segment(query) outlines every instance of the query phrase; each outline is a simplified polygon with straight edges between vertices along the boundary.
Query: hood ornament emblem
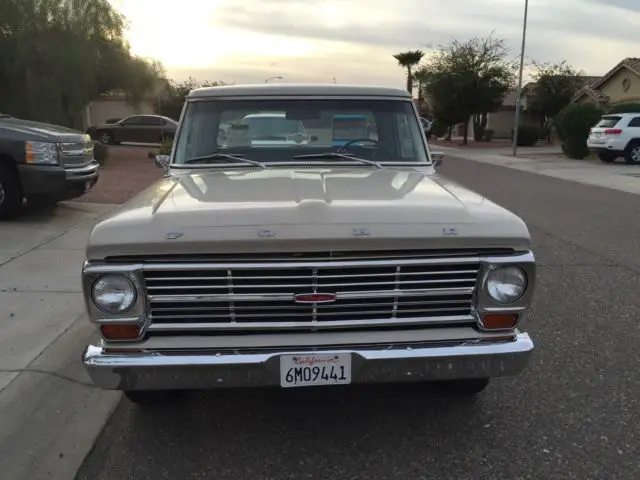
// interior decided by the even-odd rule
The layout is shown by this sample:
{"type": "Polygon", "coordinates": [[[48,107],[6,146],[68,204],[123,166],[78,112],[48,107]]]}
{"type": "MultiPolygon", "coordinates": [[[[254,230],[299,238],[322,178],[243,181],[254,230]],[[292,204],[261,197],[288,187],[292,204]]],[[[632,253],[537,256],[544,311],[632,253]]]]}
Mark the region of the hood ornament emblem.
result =
{"type": "Polygon", "coordinates": [[[275,232],[272,230],[267,229],[263,229],[258,232],[259,237],[266,238],[270,238],[275,236],[275,232]]]}
{"type": "Polygon", "coordinates": [[[170,232],[166,234],[165,238],[168,240],[175,240],[183,236],[184,234],[180,232],[170,232]]]}

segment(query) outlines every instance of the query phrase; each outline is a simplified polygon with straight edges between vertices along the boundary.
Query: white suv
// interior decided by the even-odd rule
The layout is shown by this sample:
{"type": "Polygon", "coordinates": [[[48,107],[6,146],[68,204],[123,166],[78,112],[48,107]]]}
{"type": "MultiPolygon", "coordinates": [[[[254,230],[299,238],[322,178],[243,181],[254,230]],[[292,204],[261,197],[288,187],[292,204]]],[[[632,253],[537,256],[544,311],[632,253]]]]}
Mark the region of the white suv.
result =
{"type": "Polygon", "coordinates": [[[598,154],[599,158],[604,162],[610,163],[619,157],[623,157],[627,163],[640,165],[640,113],[622,113],[614,114],[604,115],[596,125],[591,129],[587,142],[587,147],[592,151],[598,154]]]}

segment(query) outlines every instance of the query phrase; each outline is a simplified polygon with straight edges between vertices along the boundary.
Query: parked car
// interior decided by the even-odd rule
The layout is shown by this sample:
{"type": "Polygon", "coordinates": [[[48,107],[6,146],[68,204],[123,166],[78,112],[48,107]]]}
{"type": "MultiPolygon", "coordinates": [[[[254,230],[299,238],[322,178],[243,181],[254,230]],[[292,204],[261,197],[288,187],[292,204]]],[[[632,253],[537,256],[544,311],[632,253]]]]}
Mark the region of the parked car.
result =
{"type": "Polygon", "coordinates": [[[98,180],[99,166],[94,157],[94,146],[89,136],[82,132],[59,126],[17,119],[8,117],[0,117],[0,219],[6,219],[18,213],[25,197],[29,201],[43,203],[53,203],[78,197],[93,187],[98,180]]]}
{"type": "Polygon", "coordinates": [[[603,115],[599,122],[591,129],[587,142],[587,146],[589,150],[596,153],[601,161],[608,163],[614,162],[616,158],[623,157],[626,163],[640,165],[640,113],[622,113],[616,114],[603,115]]]}
{"type": "MultiPolygon", "coordinates": [[[[284,84],[235,86],[195,89],[187,97],[183,122],[170,156],[158,156],[157,163],[166,169],[164,178],[95,226],[88,241],[82,283],[90,320],[98,326],[99,341],[85,348],[82,361],[96,386],[123,391],[130,400],[143,406],[165,399],[168,393],[183,390],[249,386],[325,387],[355,383],[429,381],[455,394],[474,395],[482,391],[493,377],[516,375],[525,368],[535,345],[520,328],[532,300],[536,277],[529,230],[518,216],[436,173],[444,156],[429,150],[408,91],[383,87],[284,84]],[[317,125],[318,141],[311,143],[224,143],[214,134],[221,120],[269,110],[282,111],[287,119],[317,125]],[[356,111],[368,116],[378,136],[332,146],[331,117],[356,111]]],[[[275,129],[282,119],[272,118],[275,129]]]]}
{"type": "Polygon", "coordinates": [[[432,126],[432,122],[425,118],[421,117],[420,119],[422,124],[423,129],[427,137],[429,139],[432,126]]]}
{"type": "Polygon", "coordinates": [[[175,135],[177,129],[178,123],[172,119],[167,117],[156,115],[134,115],[112,123],[107,123],[90,127],[87,131],[91,138],[97,140],[106,145],[110,145],[119,144],[123,142],[142,143],[164,143],[172,140],[175,135]]]}

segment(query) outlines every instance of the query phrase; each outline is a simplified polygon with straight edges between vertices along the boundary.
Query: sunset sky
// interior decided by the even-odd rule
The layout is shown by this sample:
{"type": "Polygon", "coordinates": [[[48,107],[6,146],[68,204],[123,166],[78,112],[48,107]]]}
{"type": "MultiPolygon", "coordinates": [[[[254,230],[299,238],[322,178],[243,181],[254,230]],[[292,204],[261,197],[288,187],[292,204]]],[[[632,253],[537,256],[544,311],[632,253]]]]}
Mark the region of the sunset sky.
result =
{"type": "MultiPolygon", "coordinates": [[[[239,83],[263,82],[268,77],[281,75],[286,82],[332,82],[334,76],[339,83],[368,83],[404,87],[404,75],[391,55],[403,50],[419,48],[429,54],[431,46],[447,43],[453,38],[461,39],[492,34],[506,40],[514,59],[519,55],[524,0],[319,0],[110,0],[129,20],[128,38],[135,53],[161,60],[171,78],[182,79],[190,75],[201,81],[216,80],[239,83]]],[[[526,61],[559,61],[565,59],[589,75],[602,75],[624,57],[640,55],[640,0],[530,0],[526,61]]]]}

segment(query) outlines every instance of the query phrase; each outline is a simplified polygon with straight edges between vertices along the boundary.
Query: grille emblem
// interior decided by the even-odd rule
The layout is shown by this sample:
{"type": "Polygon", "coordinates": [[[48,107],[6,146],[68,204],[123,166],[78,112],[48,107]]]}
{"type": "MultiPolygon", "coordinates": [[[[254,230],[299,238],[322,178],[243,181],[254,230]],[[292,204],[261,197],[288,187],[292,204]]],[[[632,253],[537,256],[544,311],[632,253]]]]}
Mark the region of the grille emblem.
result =
{"type": "Polygon", "coordinates": [[[331,303],[336,301],[336,294],[328,293],[310,293],[306,294],[298,294],[293,297],[296,303],[310,304],[325,303],[331,303]]]}

